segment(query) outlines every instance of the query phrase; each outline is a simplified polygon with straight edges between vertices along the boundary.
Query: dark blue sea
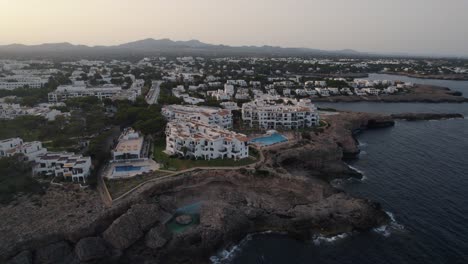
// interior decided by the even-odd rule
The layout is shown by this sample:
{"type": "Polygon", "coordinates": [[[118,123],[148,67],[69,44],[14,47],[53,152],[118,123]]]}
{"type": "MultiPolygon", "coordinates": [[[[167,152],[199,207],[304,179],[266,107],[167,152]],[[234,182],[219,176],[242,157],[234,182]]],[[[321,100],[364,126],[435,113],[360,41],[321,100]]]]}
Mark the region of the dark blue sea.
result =
{"type": "MultiPolygon", "coordinates": [[[[358,136],[362,152],[358,160],[349,164],[364,173],[364,180],[336,182],[336,186],[356,196],[370,199],[381,203],[385,211],[394,217],[394,221],[388,226],[362,233],[345,234],[331,239],[316,237],[306,243],[293,240],[285,236],[277,234],[258,234],[247,237],[238,246],[219,253],[212,261],[216,263],[245,264],[254,263],[323,263],[336,264],[357,263],[361,264],[432,263],[468,263],[468,118],[438,121],[422,121],[412,122],[400,121],[392,128],[368,131],[358,136]]],[[[403,112],[457,112],[468,116],[468,104],[382,103],[333,103],[319,105],[346,110],[390,113],[403,112]]],[[[370,75],[374,79],[392,79],[445,86],[464,93],[468,97],[468,82],[455,81],[424,80],[388,75],[370,75]]]]}

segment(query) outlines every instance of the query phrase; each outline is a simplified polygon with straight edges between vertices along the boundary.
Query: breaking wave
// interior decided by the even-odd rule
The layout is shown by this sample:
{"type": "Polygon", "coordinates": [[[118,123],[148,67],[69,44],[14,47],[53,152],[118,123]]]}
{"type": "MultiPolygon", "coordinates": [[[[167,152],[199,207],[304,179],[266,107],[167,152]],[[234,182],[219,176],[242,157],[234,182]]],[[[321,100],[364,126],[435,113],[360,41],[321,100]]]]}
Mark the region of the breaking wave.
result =
{"type": "Polygon", "coordinates": [[[390,222],[388,225],[384,225],[373,229],[373,231],[384,236],[385,237],[389,237],[392,233],[394,231],[401,231],[405,229],[405,227],[397,222],[393,213],[386,211],[386,213],[389,217],[390,218],[390,222]]]}

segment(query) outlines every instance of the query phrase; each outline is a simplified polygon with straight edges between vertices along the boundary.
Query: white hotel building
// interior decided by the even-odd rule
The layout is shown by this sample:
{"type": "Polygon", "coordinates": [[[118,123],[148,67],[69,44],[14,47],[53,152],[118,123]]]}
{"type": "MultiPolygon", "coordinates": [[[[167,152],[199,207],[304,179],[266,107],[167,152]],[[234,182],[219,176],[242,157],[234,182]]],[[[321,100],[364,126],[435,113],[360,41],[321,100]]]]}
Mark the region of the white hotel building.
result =
{"type": "Polygon", "coordinates": [[[9,138],[11,139],[0,140],[0,157],[10,157],[16,154],[24,154],[24,161],[30,161],[35,160],[39,156],[43,155],[47,153],[47,149],[43,148],[42,143],[38,141],[29,142],[25,142],[20,138],[9,138]]]}
{"type": "Polygon", "coordinates": [[[317,126],[320,120],[319,115],[315,106],[309,99],[302,99],[298,101],[294,99],[273,97],[271,98],[264,97],[248,103],[244,103],[242,107],[242,118],[245,124],[249,125],[251,127],[256,127],[264,129],[294,129],[317,126]]]}
{"type": "Polygon", "coordinates": [[[168,122],[166,130],[166,149],[164,152],[169,155],[177,155],[191,158],[208,160],[220,158],[223,159],[227,158],[239,160],[249,156],[248,138],[245,135],[237,133],[214,126],[208,125],[202,122],[190,120],[185,121],[181,120],[168,122]]]}
{"type": "Polygon", "coordinates": [[[105,85],[102,87],[88,88],[85,86],[61,85],[55,91],[48,94],[48,99],[50,103],[62,102],[70,98],[93,96],[97,97],[101,100],[107,98],[111,98],[121,93],[122,92],[122,88],[118,86],[109,85],[105,85]]]}
{"type": "Polygon", "coordinates": [[[30,88],[40,88],[44,86],[48,81],[48,79],[44,78],[29,76],[13,75],[6,77],[0,78],[0,89],[8,90],[12,90],[18,88],[26,87],[26,86],[30,88]]]}
{"type": "Polygon", "coordinates": [[[188,119],[193,120],[204,123],[208,125],[214,125],[219,126],[225,129],[232,128],[232,114],[230,110],[211,107],[193,106],[173,105],[169,105],[162,108],[162,113],[169,121],[176,120],[188,119]]]}
{"type": "Polygon", "coordinates": [[[81,182],[85,183],[87,178],[90,174],[92,164],[91,163],[91,157],[84,157],[81,155],[77,155],[73,153],[47,153],[40,156],[35,159],[35,165],[33,168],[33,174],[36,175],[42,174],[49,175],[53,175],[57,177],[63,177],[66,179],[70,179],[74,182],[81,182]]]}

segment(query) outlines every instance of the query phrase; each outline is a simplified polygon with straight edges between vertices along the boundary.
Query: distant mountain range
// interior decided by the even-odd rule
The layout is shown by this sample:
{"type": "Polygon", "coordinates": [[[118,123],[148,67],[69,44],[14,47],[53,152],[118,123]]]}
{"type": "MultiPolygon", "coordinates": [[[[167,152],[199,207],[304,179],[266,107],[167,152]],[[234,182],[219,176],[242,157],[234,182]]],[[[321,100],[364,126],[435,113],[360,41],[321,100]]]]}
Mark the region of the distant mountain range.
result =
{"type": "Polygon", "coordinates": [[[306,55],[329,56],[351,56],[368,55],[349,49],[332,51],[304,48],[287,48],[271,46],[237,46],[217,45],[204,43],[198,40],[180,41],[175,41],[168,39],[150,39],[146,39],[113,46],[97,46],[75,45],[66,42],[62,43],[51,43],[36,45],[13,44],[0,46],[0,57],[19,57],[30,58],[43,57],[60,58],[83,57],[103,58],[111,56],[120,57],[150,56],[159,55],[197,55],[220,56],[250,56],[254,55],[263,56],[283,56],[306,55]]]}

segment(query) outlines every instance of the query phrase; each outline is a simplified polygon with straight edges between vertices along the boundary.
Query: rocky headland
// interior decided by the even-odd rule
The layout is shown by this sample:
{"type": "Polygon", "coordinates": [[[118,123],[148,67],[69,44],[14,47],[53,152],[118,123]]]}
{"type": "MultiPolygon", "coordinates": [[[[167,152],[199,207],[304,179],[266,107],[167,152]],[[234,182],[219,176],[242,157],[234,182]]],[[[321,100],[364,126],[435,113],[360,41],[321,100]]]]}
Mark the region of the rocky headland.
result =
{"type": "Polygon", "coordinates": [[[360,150],[354,135],[364,130],[394,126],[394,117],[386,115],[340,112],[324,116],[325,126],[301,133],[297,140],[263,148],[264,162],[255,167],[236,170],[200,170],[162,179],[142,186],[124,198],[114,202],[111,208],[105,208],[99,203],[98,196],[91,190],[84,192],[69,190],[66,196],[55,197],[48,194],[37,198],[36,204],[21,203],[0,208],[0,216],[9,220],[1,222],[2,239],[0,243],[0,259],[12,263],[209,263],[209,257],[218,250],[235,244],[248,234],[265,231],[284,232],[298,239],[310,239],[313,234],[331,235],[353,231],[364,231],[388,223],[388,217],[378,204],[368,200],[353,197],[332,187],[329,182],[335,178],[360,177],[358,173],[349,168],[343,160],[356,158],[360,150]]]}
{"type": "Polygon", "coordinates": [[[326,97],[314,98],[314,101],[319,102],[388,102],[413,102],[436,103],[461,103],[468,102],[468,98],[463,97],[462,93],[450,90],[449,88],[429,85],[419,85],[419,84],[414,87],[409,89],[407,93],[372,96],[359,96],[355,95],[347,96],[343,95],[326,97]]]}

